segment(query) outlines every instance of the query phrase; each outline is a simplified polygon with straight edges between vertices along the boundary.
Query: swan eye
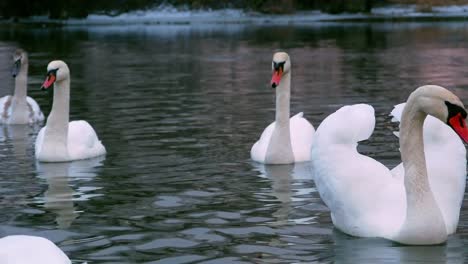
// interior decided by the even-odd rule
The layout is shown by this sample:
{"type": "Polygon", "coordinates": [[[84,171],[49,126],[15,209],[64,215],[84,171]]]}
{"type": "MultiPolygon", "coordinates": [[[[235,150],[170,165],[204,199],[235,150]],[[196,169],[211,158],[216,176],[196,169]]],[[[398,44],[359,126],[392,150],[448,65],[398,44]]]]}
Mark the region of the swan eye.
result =
{"type": "Polygon", "coordinates": [[[12,76],[15,77],[17,76],[20,70],[21,66],[21,58],[20,58],[16,60],[14,64],[12,72],[12,76]]]}
{"type": "Polygon", "coordinates": [[[445,101],[445,103],[447,107],[448,113],[447,122],[453,118],[453,117],[458,116],[460,117],[460,123],[464,123],[464,119],[466,119],[467,115],[467,113],[465,109],[459,105],[453,104],[447,101],[445,101]]]}
{"type": "Polygon", "coordinates": [[[276,72],[277,71],[281,69],[281,71],[285,71],[284,70],[285,61],[281,62],[273,62],[273,68],[276,72]]]}
{"type": "Polygon", "coordinates": [[[53,69],[48,71],[47,74],[47,76],[52,75],[56,75],[58,70],[58,67],[57,69],[53,69]]]}

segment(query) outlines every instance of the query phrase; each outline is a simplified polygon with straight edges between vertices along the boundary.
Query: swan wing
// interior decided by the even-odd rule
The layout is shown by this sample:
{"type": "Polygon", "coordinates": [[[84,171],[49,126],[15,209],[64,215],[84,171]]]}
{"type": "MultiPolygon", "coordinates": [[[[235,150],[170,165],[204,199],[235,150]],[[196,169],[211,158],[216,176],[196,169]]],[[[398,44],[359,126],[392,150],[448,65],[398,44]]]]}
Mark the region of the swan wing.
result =
{"type": "Polygon", "coordinates": [[[103,146],[96,133],[92,127],[89,123],[83,120],[73,121],[69,123],[68,140],[68,149],[71,160],[81,159],[85,159],[95,157],[102,155],[106,153],[105,147],[103,146]]]}
{"type": "Polygon", "coordinates": [[[9,111],[10,111],[11,99],[12,97],[8,95],[7,96],[1,97],[0,100],[0,123],[5,123],[8,118],[10,114],[9,111]]]}
{"type": "Polygon", "coordinates": [[[71,264],[70,260],[60,248],[59,248],[52,242],[47,239],[41,237],[20,235],[16,235],[12,236],[8,236],[0,239],[0,263],[23,264],[29,264],[33,263],[38,264],[71,264]]]}
{"type": "Polygon", "coordinates": [[[274,129],[275,123],[276,122],[273,122],[265,128],[265,129],[261,135],[259,140],[252,146],[251,151],[251,156],[252,160],[263,163],[265,160],[265,158],[268,146],[269,143],[274,129]]]}
{"type": "Polygon", "coordinates": [[[27,102],[31,110],[31,121],[32,123],[37,122],[41,122],[44,120],[44,116],[39,106],[36,101],[32,98],[28,96],[27,98],[27,102]]]}
{"type": "Polygon", "coordinates": [[[308,120],[303,117],[303,112],[297,114],[290,119],[290,127],[291,143],[295,160],[295,162],[301,162],[310,160],[311,149],[313,141],[313,136],[315,131],[313,126],[308,120]]]}
{"type": "Polygon", "coordinates": [[[316,185],[321,197],[330,210],[334,225],[345,233],[356,236],[373,237],[388,237],[398,231],[406,215],[406,198],[403,185],[394,180],[389,170],[382,164],[371,158],[357,152],[357,141],[368,139],[374,130],[375,122],[374,109],[369,105],[359,104],[357,105],[343,107],[326,118],[316,131],[312,151],[312,166],[316,185]]]}
{"type": "Polygon", "coordinates": [[[35,145],[35,151],[36,155],[41,152],[41,150],[43,142],[44,135],[46,128],[46,126],[45,126],[41,128],[36,138],[35,145]]]}

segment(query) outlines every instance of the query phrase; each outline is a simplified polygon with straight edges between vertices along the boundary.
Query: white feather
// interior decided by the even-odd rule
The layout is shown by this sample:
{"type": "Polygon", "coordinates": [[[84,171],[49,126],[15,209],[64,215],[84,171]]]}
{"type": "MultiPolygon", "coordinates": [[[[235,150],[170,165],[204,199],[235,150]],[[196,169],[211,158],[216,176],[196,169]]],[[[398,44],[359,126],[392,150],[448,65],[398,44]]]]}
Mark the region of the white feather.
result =
{"type": "MultiPolygon", "coordinates": [[[[313,139],[313,135],[315,131],[312,125],[303,117],[303,113],[301,112],[290,118],[290,133],[292,149],[294,156],[296,162],[310,161],[310,152],[312,145],[313,139]]],[[[275,121],[268,126],[264,130],[259,140],[255,143],[251,149],[251,158],[255,161],[264,163],[268,146],[275,126],[275,121]]]]}
{"type": "Polygon", "coordinates": [[[389,170],[382,164],[369,157],[357,153],[357,142],[368,138],[374,130],[375,123],[374,110],[370,105],[360,104],[356,105],[343,107],[326,118],[316,131],[312,151],[312,167],[314,171],[315,183],[322,199],[330,209],[333,223],[336,227],[344,232],[355,236],[368,237],[388,237],[396,232],[403,223],[406,213],[406,194],[403,186],[399,181],[395,180],[389,170]]]}
{"type": "MultiPolygon", "coordinates": [[[[37,158],[39,161],[50,162],[59,162],[66,161],[79,160],[91,158],[106,154],[106,149],[98,138],[96,133],[89,123],[83,120],[73,121],[69,123],[68,132],[67,145],[68,143],[68,155],[61,155],[61,160],[57,159],[51,160],[41,156],[37,154],[37,158]]],[[[41,153],[42,144],[46,127],[43,127],[40,131],[37,137],[35,145],[35,153],[41,153]]]]}
{"type": "Polygon", "coordinates": [[[35,236],[17,235],[9,236],[0,239],[0,263],[5,264],[71,264],[70,260],[61,249],[57,247],[54,243],[44,238],[35,236]]]}

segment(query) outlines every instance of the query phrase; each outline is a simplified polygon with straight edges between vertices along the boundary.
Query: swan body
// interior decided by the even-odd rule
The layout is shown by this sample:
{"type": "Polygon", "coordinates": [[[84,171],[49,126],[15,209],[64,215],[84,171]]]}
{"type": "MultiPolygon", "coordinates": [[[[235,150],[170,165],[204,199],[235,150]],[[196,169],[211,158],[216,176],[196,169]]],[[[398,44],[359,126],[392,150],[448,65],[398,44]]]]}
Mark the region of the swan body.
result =
{"type": "MultiPolygon", "coordinates": [[[[438,205],[439,205],[449,235],[455,233],[459,220],[459,216],[465,190],[466,180],[466,150],[463,143],[457,134],[448,126],[436,118],[428,115],[425,121],[423,130],[424,142],[424,149],[430,186],[438,205]]],[[[392,175],[403,182],[404,176],[404,171],[403,164],[401,163],[391,170],[392,175]]],[[[405,103],[396,105],[391,114],[395,121],[400,122],[402,113],[405,103]]]]}
{"type": "MultiPolygon", "coordinates": [[[[429,183],[427,168],[432,169],[431,165],[426,167],[423,139],[423,123],[428,114],[445,121],[466,141],[468,141],[468,130],[465,123],[466,112],[460,100],[446,89],[439,86],[423,86],[414,91],[410,96],[401,116],[400,139],[400,147],[403,164],[404,177],[399,176],[396,171],[392,172],[382,164],[357,152],[357,142],[369,138],[374,129],[375,123],[374,109],[370,106],[363,104],[343,107],[325,119],[316,132],[312,152],[312,162],[316,185],[321,197],[330,210],[333,224],[343,232],[354,236],[369,237],[382,237],[404,244],[417,245],[438,244],[446,241],[449,230],[445,223],[443,208],[429,183]]],[[[445,173],[459,172],[460,166],[456,165],[452,170],[446,170],[445,173]]],[[[443,176],[436,173],[433,177],[443,176]]]]}
{"type": "Polygon", "coordinates": [[[92,158],[106,154],[105,148],[98,138],[96,133],[89,123],[84,120],[69,122],[69,86],[70,82],[68,66],[62,61],[52,61],[48,66],[48,76],[42,87],[46,89],[54,83],[54,97],[52,109],[47,121],[46,126],[41,129],[36,140],[35,147],[36,158],[40,161],[45,162],[62,162],[92,158]]]}
{"type": "Polygon", "coordinates": [[[275,122],[272,123],[265,129],[260,138],[251,148],[251,158],[255,161],[267,164],[289,164],[297,162],[309,161],[310,157],[313,135],[315,131],[313,127],[303,116],[302,112],[290,118],[290,101],[291,63],[288,54],[282,52],[274,53],[273,62],[273,68],[272,87],[276,89],[276,115],[275,122]]]}
{"type": "MultiPolygon", "coordinates": [[[[291,144],[292,150],[294,157],[294,162],[301,162],[310,160],[310,152],[312,144],[312,138],[314,138],[309,135],[313,135],[314,129],[312,125],[303,117],[303,113],[301,112],[290,118],[290,124],[291,144]]],[[[265,163],[265,159],[269,143],[271,139],[275,126],[275,121],[268,126],[264,130],[260,138],[253,146],[251,150],[251,156],[254,161],[265,163]]]]}
{"type": "Polygon", "coordinates": [[[31,124],[44,121],[44,116],[35,100],[27,96],[28,61],[28,57],[26,52],[20,49],[18,49],[14,54],[13,58],[15,62],[13,70],[13,76],[15,79],[15,90],[13,96],[8,95],[0,98],[0,123],[7,124],[31,124]]]}
{"type": "Polygon", "coordinates": [[[12,235],[0,239],[0,263],[5,264],[32,264],[30,263],[39,264],[71,264],[70,260],[63,251],[52,242],[45,238],[35,236],[17,235],[12,235]]]}

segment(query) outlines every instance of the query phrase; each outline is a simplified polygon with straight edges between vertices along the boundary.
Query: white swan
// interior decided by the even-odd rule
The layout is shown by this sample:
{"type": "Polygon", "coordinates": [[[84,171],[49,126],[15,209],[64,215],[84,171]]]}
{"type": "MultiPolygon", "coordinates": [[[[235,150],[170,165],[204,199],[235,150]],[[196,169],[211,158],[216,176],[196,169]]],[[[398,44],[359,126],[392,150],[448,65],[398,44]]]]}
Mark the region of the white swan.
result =
{"type": "MultiPolygon", "coordinates": [[[[424,148],[430,186],[444,219],[446,226],[448,235],[455,233],[458,225],[460,211],[465,191],[466,179],[466,170],[467,164],[465,147],[459,136],[448,126],[436,118],[428,115],[423,126],[424,148]]],[[[394,118],[394,121],[400,122],[402,113],[405,103],[396,105],[391,114],[394,118]]],[[[403,181],[404,175],[404,171],[403,162],[390,171],[394,176],[403,181]]]]}
{"type": "Polygon", "coordinates": [[[9,95],[0,98],[0,123],[7,124],[32,124],[37,122],[41,122],[44,120],[44,116],[35,100],[27,96],[28,70],[28,56],[26,52],[18,48],[13,55],[14,63],[12,74],[15,79],[15,89],[13,97],[9,95]]]}
{"type": "Polygon", "coordinates": [[[68,66],[62,61],[51,61],[47,68],[48,72],[47,77],[41,89],[46,89],[54,84],[54,96],[52,109],[48,117],[46,126],[41,129],[37,137],[35,147],[36,158],[40,161],[45,162],[60,162],[92,158],[105,154],[106,150],[98,138],[94,130],[89,123],[84,120],[69,122],[69,104],[70,82],[70,74],[68,66]]]}
{"type": "Polygon", "coordinates": [[[448,233],[442,212],[430,187],[427,172],[423,141],[423,123],[428,114],[448,124],[464,141],[468,143],[468,129],[465,122],[466,112],[460,100],[445,88],[431,85],[418,88],[411,94],[403,111],[400,129],[400,146],[404,170],[404,181],[393,176],[389,169],[373,159],[358,153],[356,149],[358,141],[367,139],[373,131],[375,123],[374,111],[371,106],[363,104],[343,107],[325,119],[317,130],[312,151],[312,161],[316,185],[321,197],[330,209],[333,223],[338,229],[353,236],[372,237],[382,237],[405,244],[438,244],[446,241],[448,233]]]}
{"type": "Polygon", "coordinates": [[[288,54],[283,52],[279,52],[274,54],[272,63],[273,75],[271,82],[272,87],[276,89],[276,116],[275,121],[264,130],[259,140],[255,143],[251,149],[251,158],[255,161],[267,164],[287,164],[306,161],[310,161],[310,152],[314,131],[313,126],[304,118],[302,112],[290,118],[290,94],[291,72],[291,63],[288,54]]]}
{"type": "Polygon", "coordinates": [[[0,263],[9,264],[32,264],[30,263],[39,264],[71,264],[70,260],[63,251],[52,242],[45,238],[35,236],[17,235],[12,235],[0,239],[0,263]]]}

